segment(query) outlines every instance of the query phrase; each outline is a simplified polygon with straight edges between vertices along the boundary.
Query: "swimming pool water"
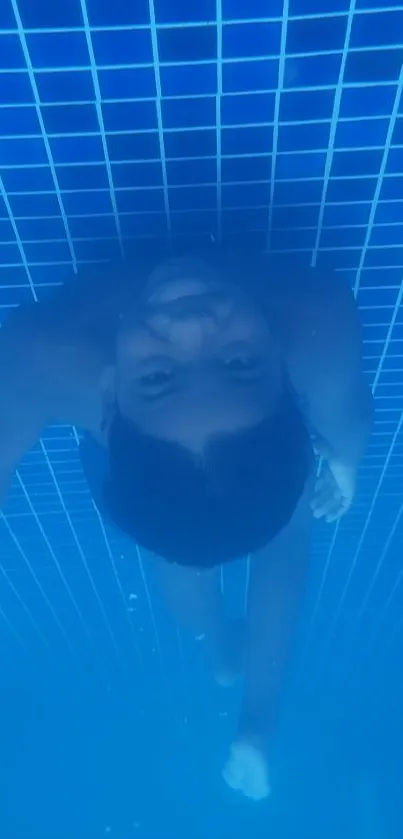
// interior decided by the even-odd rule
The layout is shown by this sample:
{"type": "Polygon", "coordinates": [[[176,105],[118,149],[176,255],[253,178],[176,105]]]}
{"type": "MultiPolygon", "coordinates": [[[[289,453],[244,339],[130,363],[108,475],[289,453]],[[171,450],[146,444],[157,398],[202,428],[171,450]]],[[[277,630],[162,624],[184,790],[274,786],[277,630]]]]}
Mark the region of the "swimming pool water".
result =
{"type": "MultiPolygon", "coordinates": [[[[76,429],[52,426],[20,465],[0,525],[0,647],[4,661],[4,837],[130,836],[189,837],[266,836],[270,824],[279,836],[333,836],[347,830],[368,837],[369,822],[377,839],[403,827],[403,814],[393,810],[399,774],[387,745],[396,737],[401,691],[398,675],[402,653],[403,429],[403,5],[372,0],[201,0],[193,4],[177,0],[68,0],[60,5],[44,0],[2,0],[0,14],[0,318],[21,302],[38,299],[84,265],[129,256],[155,239],[168,245],[213,238],[298,254],[311,265],[329,265],[348,279],[356,293],[363,321],[365,366],[377,402],[374,433],[360,472],[358,497],[351,513],[336,526],[317,525],[312,553],[312,576],[301,633],[289,722],[279,762],[281,797],[259,811],[234,799],[220,785],[219,771],[231,729],[235,698],[215,693],[205,672],[200,646],[181,635],[165,613],[154,590],[147,558],[101,523],[79,469],[76,429]],[[338,750],[336,730],[349,746],[338,750]]],[[[224,574],[223,584],[232,602],[243,603],[248,568],[241,565],[224,574]]]]}

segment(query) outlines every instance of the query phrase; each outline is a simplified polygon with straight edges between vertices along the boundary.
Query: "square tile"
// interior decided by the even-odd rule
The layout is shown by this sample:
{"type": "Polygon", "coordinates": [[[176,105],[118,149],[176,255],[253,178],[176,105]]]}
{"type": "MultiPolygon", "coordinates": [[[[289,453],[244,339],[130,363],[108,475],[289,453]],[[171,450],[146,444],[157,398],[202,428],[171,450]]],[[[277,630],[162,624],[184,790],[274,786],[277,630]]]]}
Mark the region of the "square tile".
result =
{"type": "Polygon", "coordinates": [[[92,42],[94,53],[96,63],[98,67],[105,66],[119,66],[130,65],[153,64],[153,56],[151,40],[151,35],[149,29],[131,29],[122,31],[118,30],[96,31],[92,33],[92,42]]]}
{"type": "Polygon", "coordinates": [[[224,64],[222,68],[222,81],[224,93],[248,93],[264,91],[275,90],[278,83],[278,73],[279,63],[277,58],[272,58],[253,61],[232,61],[224,64]]]}
{"type": "Polygon", "coordinates": [[[2,83],[0,87],[0,105],[4,105],[27,104],[32,104],[34,101],[34,95],[31,83],[28,74],[16,72],[8,72],[2,79],[2,83]]]}
{"type": "Polygon", "coordinates": [[[217,182],[217,161],[212,157],[210,158],[201,158],[197,160],[168,160],[166,164],[167,177],[169,186],[185,186],[197,184],[202,185],[217,182]]]}
{"type": "Polygon", "coordinates": [[[157,113],[155,103],[152,99],[148,100],[141,100],[126,102],[104,102],[102,105],[102,112],[104,127],[106,132],[124,132],[144,130],[145,131],[157,131],[158,127],[157,113]]]}
{"type": "Polygon", "coordinates": [[[192,157],[202,157],[215,156],[217,150],[216,131],[207,129],[203,131],[185,131],[176,133],[165,132],[164,137],[165,153],[167,158],[177,158],[184,159],[192,157]]]}
{"type": "Polygon", "coordinates": [[[43,29],[54,28],[75,27],[82,26],[82,17],[80,4],[80,0],[67,0],[62,4],[51,3],[46,0],[19,0],[18,4],[18,8],[24,27],[31,29],[43,29]]]}
{"type": "Polygon", "coordinates": [[[346,201],[354,203],[358,201],[371,201],[373,200],[377,179],[373,177],[364,178],[360,177],[351,177],[347,179],[340,176],[336,179],[331,177],[328,184],[327,195],[327,201],[332,202],[346,201]]]}
{"type": "Polygon", "coordinates": [[[224,20],[240,20],[244,19],[249,21],[253,19],[262,20],[266,18],[281,18],[283,13],[283,0],[274,0],[268,4],[266,0],[251,0],[246,4],[241,0],[222,0],[222,14],[224,20]]]}
{"type": "Polygon", "coordinates": [[[221,132],[221,149],[223,155],[262,154],[267,154],[272,151],[273,141],[273,128],[270,126],[259,126],[251,128],[244,128],[240,127],[232,128],[223,128],[221,132]]]}
{"type": "Polygon", "coordinates": [[[209,234],[207,235],[217,236],[217,215],[216,210],[201,212],[196,204],[193,209],[182,212],[175,212],[172,217],[172,227],[174,235],[181,237],[194,234],[194,231],[198,231],[198,235],[209,234]]]}
{"type": "Polygon", "coordinates": [[[268,56],[277,56],[280,51],[280,42],[281,28],[280,23],[274,22],[264,23],[224,24],[222,34],[222,52],[224,59],[249,58],[255,57],[260,58],[264,58],[268,56]]]}
{"type": "Polygon", "coordinates": [[[359,120],[339,121],[336,131],[335,144],[335,148],[364,148],[373,146],[384,147],[389,127],[389,123],[387,119],[363,119],[359,120]]]}
{"type": "Polygon", "coordinates": [[[285,153],[278,153],[276,160],[276,178],[279,180],[287,180],[311,178],[324,178],[326,159],[326,150],[321,152],[315,152],[295,154],[285,153]]]}
{"type": "Polygon", "coordinates": [[[329,142],[330,128],[330,122],[320,122],[316,123],[305,123],[289,125],[280,125],[278,132],[278,150],[283,152],[302,151],[310,151],[315,148],[327,148],[329,142]]]}
{"type": "Polygon", "coordinates": [[[348,12],[350,7],[350,0],[290,0],[289,9],[290,16],[319,15],[325,16],[334,12],[348,12]]]}
{"type": "Polygon", "coordinates": [[[346,35],[347,20],[347,16],[324,16],[322,17],[290,20],[287,29],[287,37],[286,50],[288,54],[309,53],[313,53],[338,50],[342,51],[346,35]]]}
{"type": "Polygon", "coordinates": [[[82,216],[104,213],[110,214],[113,212],[110,191],[106,190],[94,193],[94,191],[82,189],[78,192],[63,192],[63,206],[68,216],[73,215],[82,216]]]}
{"type": "Polygon", "coordinates": [[[8,138],[1,140],[0,153],[0,166],[24,165],[41,164],[46,165],[48,161],[46,150],[42,137],[37,138],[22,138],[20,139],[8,138]]]}
{"type": "Polygon", "coordinates": [[[19,192],[29,192],[33,195],[44,192],[54,191],[55,187],[52,175],[49,166],[43,165],[44,166],[27,165],[21,168],[16,168],[4,169],[2,173],[2,178],[5,189],[8,193],[19,192]]]}
{"type": "Polygon", "coordinates": [[[201,0],[197,3],[193,4],[188,3],[187,0],[169,0],[169,3],[164,0],[153,0],[154,6],[156,24],[169,24],[192,23],[212,21],[216,21],[216,0],[201,0]]]}
{"type": "Polygon", "coordinates": [[[286,58],[285,64],[284,83],[285,88],[311,88],[323,87],[337,84],[341,65],[341,54],[331,54],[327,55],[314,55],[299,57],[286,58]]]}
{"type": "Polygon", "coordinates": [[[392,136],[392,145],[403,145],[403,119],[400,117],[398,117],[395,123],[392,136]]]}
{"type": "Polygon", "coordinates": [[[391,200],[399,200],[399,201],[403,200],[403,176],[395,175],[393,177],[389,177],[384,179],[381,187],[380,196],[380,201],[391,200]]]}
{"type": "Polygon", "coordinates": [[[141,68],[128,69],[98,70],[98,76],[101,93],[103,100],[121,100],[150,99],[156,96],[155,78],[154,69],[143,67],[141,68]]]}
{"type": "Polygon", "coordinates": [[[202,26],[198,27],[175,27],[164,29],[159,29],[158,34],[158,42],[159,60],[163,63],[182,63],[204,61],[215,61],[217,57],[217,31],[215,26],[202,26]]]}
{"type": "Polygon", "coordinates": [[[90,66],[90,61],[86,39],[83,32],[70,32],[44,33],[26,34],[28,51],[34,70],[60,68],[73,68],[84,69],[90,66]]]}
{"type": "Polygon", "coordinates": [[[333,156],[332,167],[332,177],[355,175],[353,176],[366,175],[377,175],[379,171],[383,155],[383,150],[374,150],[362,149],[358,151],[335,151],[333,156]]]}
{"type": "Polygon", "coordinates": [[[343,89],[340,108],[340,117],[345,118],[355,118],[377,116],[389,116],[392,110],[396,93],[395,85],[372,85],[367,88],[360,86],[343,89]]]}
{"type": "Polygon", "coordinates": [[[366,15],[355,15],[352,26],[350,44],[352,48],[378,48],[382,46],[395,46],[397,41],[396,34],[403,32],[403,9],[397,9],[383,12],[379,11],[374,14],[366,15]]]}
{"type": "Polygon", "coordinates": [[[13,34],[5,34],[1,36],[2,40],[0,54],[0,70],[13,70],[26,68],[26,63],[20,40],[18,36],[13,34]]]}
{"type": "Polygon", "coordinates": [[[99,0],[86,0],[87,9],[90,25],[94,27],[133,26],[144,25],[148,25],[150,21],[149,14],[149,4],[148,0],[136,0],[136,2],[127,2],[127,0],[99,0]]]}
{"type": "Polygon", "coordinates": [[[397,82],[402,65],[403,55],[403,48],[397,48],[389,50],[372,50],[360,52],[350,53],[347,57],[344,79],[345,83],[369,83],[381,81],[397,82]]]}
{"type": "Polygon", "coordinates": [[[224,184],[222,187],[222,206],[228,208],[250,207],[265,206],[268,204],[270,196],[270,189],[268,183],[246,183],[244,184],[224,184]]]}
{"type": "Polygon", "coordinates": [[[68,264],[71,260],[71,252],[67,240],[62,240],[64,241],[25,243],[24,248],[25,254],[28,262],[48,264],[57,263],[64,263],[68,264]]]}
{"type": "Polygon", "coordinates": [[[389,152],[387,159],[386,168],[386,174],[403,174],[403,148],[392,148],[389,152]]]}
{"type": "Polygon", "coordinates": [[[73,239],[82,238],[92,239],[101,238],[112,238],[116,236],[116,223],[113,215],[94,216],[90,216],[77,218],[72,216],[69,219],[69,228],[73,239]]]}
{"type": "Polygon", "coordinates": [[[16,22],[12,7],[10,0],[5,0],[0,6],[0,29],[5,30],[16,30],[16,22]]]}
{"type": "Polygon", "coordinates": [[[221,165],[222,179],[223,183],[246,182],[254,182],[255,181],[260,182],[269,181],[271,174],[271,155],[254,157],[239,157],[223,158],[221,165]]]}
{"type": "Polygon", "coordinates": [[[151,160],[158,160],[160,156],[160,147],[158,134],[153,132],[133,133],[120,134],[108,134],[107,139],[107,143],[110,160],[115,162],[122,161],[151,160]]]}
{"type": "Polygon", "coordinates": [[[27,106],[18,108],[14,107],[4,107],[0,108],[0,135],[7,136],[18,134],[26,135],[35,134],[41,135],[41,130],[36,108],[27,106]]]}
{"type": "Polygon", "coordinates": [[[334,100],[334,91],[324,90],[317,90],[313,91],[283,92],[280,101],[280,122],[302,123],[309,120],[323,120],[330,119],[332,115],[334,100]]]}
{"type": "Polygon", "coordinates": [[[116,190],[116,197],[118,209],[120,213],[147,212],[164,212],[165,207],[163,190],[153,189],[146,189],[116,190]]]}
{"type": "MultiPolygon", "coordinates": [[[[60,189],[68,191],[75,190],[97,190],[104,189],[109,190],[109,184],[106,166],[103,161],[92,165],[82,165],[56,166],[56,173],[60,189]]],[[[94,197],[94,212],[95,210],[96,200],[94,197]]]]}
{"type": "Polygon", "coordinates": [[[42,108],[42,116],[46,131],[50,134],[68,134],[92,132],[100,133],[100,126],[96,110],[94,105],[90,104],[79,104],[71,105],[66,103],[62,105],[52,105],[42,108]]]}
{"type": "Polygon", "coordinates": [[[160,66],[160,76],[162,93],[163,97],[202,96],[216,95],[217,91],[217,67],[213,64],[188,65],[185,73],[182,66],[160,66]]]}
{"type": "Polygon", "coordinates": [[[61,216],[45,219],[38,218],[19,219],[17,225],[19,235],[23,241],[36,241],[41,242],[46,239],[60,239],[64,240],[66,237],[64,224],[61,216]]]}
{"type": "Polygon", "coordinates": [[[35,75],[35,79],[40,99],[44,103],[53,103],[94,102],[95,96],[91,72],[84,70],[82,71],[60,72],[54,73],[50,72],[38,73],[35,75]]]}
{"type": "Polygon", "coordinates": [[[248,95],[226,95],[221,98],[221,122],[222,126],[258,124],[269,124],[274,120],[275,97],[274,93],[251,93],[248,95]]]}
{"type": "Polygon", "coordinates": [[[216,110],[217,106],[215,97],[199,97],[197,98],[188,98],[166,99],[161,101],[163,123],[165,129],[171,129],[207,127],[215,127],[216,123],[216,110]]]}
{"type": "Polygon", "coordinates": [[[8,219],[0,219],[0,242],[4,244],[10,242],[15,241],[15,236],[11,222],[11,220],[7,218],[8,219]]]}
{"type": "Polygon", "coordinates": [[[197,209],[214,210],[216,206],[217,191],[215,186],[196,186],[190,185],[186,188],[180,188],[171,186],[169,190],[169,203],[172,211],[184,211],[197,209]]]}
{"type": "Polygon", "coordinates": [[[54,162],[57,164],[70,163],[95,163],[104,161],[104,155],[101,136],[67,136],[63,137],[50,137],[50,146],[54,162]]]}
{"type": "Polygon", "coordinates": [[[116,164],[112,163],[112,177],[115,188],[129,188],[133,187],[140,188],[163,187],[163,179],[162,166],[160,161],[149,162],[144,160],[140,163],[116,164]]]}

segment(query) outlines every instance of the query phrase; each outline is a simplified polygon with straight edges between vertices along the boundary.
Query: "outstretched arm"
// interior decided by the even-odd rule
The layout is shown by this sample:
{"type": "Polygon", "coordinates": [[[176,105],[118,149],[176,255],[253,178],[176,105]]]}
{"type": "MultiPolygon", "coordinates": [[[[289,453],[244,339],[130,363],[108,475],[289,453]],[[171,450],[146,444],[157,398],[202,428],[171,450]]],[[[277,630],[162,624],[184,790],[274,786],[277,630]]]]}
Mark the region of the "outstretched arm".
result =
{"type": "Polygon", "coordinates": [[[313,295],[306,329],[301,325],[298,336],[299,340],[294,349],[290,370],[297,392],[302,395],[308,419],[319,438],[327,448],[330,456],[353,466],[358,464],[364,453],[371,429],[373,406],[372,395],[364,376],[362,362],[362,339],[358,308],[352,292],[344,281],[333,276],[323,278],[319,276],[317,281],[318,291],[313,295]]]}
{"type": "Polygon", "coordinates": [[[48,420],[46,401],[44,397],[44,385],[37,363],[35,348],[31,346],[28,338],[20,331],[18,322],[14,329],[15,318],[12,318],[5,326],[0,328],[0,506],[4,503],[14,471],[22,457],[36,442],[48,420]]]}
{"type": "Polygon", "coordinates": [[[299,327],[297,340],[290,362],[290,373],[294,386],[301,397],[309,424],[317,437],[318,449],[328,462],[331,479],[325,475],[318,483],[314,511],[317,516],[325,515],[331,522],[348,509],[354,496],[356,471],[365,450],[371,432],[373,409],[372,394],[363,374],[361,330],[357,306],[352,293],[344,282],[335,278],[320,277],[317,294],[312,296],[311,304],[304,323],[299,327]]]}

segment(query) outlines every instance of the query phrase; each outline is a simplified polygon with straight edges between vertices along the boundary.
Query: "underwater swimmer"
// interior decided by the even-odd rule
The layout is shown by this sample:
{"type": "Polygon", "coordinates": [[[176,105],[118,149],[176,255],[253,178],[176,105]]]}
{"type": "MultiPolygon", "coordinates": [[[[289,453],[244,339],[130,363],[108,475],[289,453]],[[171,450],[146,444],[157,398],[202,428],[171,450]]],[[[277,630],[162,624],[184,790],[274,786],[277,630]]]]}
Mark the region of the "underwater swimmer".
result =
{"type": "Polygon", "coordinates": [[[49,423],[74,424],[91,435],[83,447],[84,461],[91,446],[105,452],[107,467],[96,498],[101,509],[139,544],[157,555],[154,566],[167,601],[178,621],[196,636],[204,635],[218,680],[226,685],[242,670],[245,676],[244,697],[237,731],[223,776],[229,785],[256,800],[270,792],[267,757],[306,577],[312,512],[333,521],[346,511],[353,500],[357,467],[365,448],[371,424],[371,397],[362,375],[360,330],[354,298],[342,281],[308,268],[214,249],[198,257],[111,267],[61,286],[47,300],[14,310],[0,331],[0,485],[3,496],[19,461],[49,423]],[[251,553],[248,613],[243,641],[224,618],[218,564],[251,553]],[[328,463],[312,500],[312,458],[306,425],[312,428],[328,463]]]}

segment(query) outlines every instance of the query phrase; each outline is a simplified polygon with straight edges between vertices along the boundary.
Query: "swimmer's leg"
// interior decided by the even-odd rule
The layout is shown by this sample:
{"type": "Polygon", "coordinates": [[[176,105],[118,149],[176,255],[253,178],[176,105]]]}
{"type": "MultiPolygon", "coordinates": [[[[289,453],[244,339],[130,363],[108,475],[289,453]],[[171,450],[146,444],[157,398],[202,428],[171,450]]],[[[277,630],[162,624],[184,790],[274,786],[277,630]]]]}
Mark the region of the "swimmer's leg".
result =
{"type": "Polygon", "coordinates": [[[193,567],[181,566],[158,559],[156,565],[158,583],[167,607],[181,628],[185,629],[195,637],[204,639],[217,681],[222,684],[231,684],[239,673],[239,654],[237,656],[238,626],[226,620],[221,588],[220,567],[200,570],[193,567]]]}
{"type": "Polygon", "coordinates": [[[289,661],[307,575],[311,516],[309,505],[311,495],[309,491],[302,499],[288,527],[265,549],[252,557],[249,589],[245,687],[237,735],[232,747],[229,761],[224,771],[224,778],[230,786],[257,800],[266,797],[270,790],[267,756],[268,749],[277,718],[279,702],[289,661]]]}

